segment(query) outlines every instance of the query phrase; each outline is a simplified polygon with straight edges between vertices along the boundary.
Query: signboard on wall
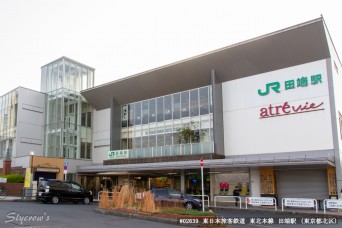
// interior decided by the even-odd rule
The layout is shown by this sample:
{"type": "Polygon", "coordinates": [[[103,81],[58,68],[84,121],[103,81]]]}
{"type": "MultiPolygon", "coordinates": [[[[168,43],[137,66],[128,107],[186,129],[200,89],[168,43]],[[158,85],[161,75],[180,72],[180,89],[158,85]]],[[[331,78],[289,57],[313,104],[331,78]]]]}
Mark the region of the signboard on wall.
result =
{"type": "Polygon", "coordinates": [[[24,188],[30,188],[31,178],[31,168],[26,168],[26,171],[24,184],[24,188]]]}
{"type": "Polygon", "coordinates": [[[222,83],[224,130],[224,141],[230,156],[235,155],[258,154],[319,150],[325,150],[333,147],[329,94],[327,65],[325,60],[317,61],[264,73],[222,83]]]}
{"type": "Polygon", "coordinates": [[[129,158],[129,150],[116,150],[114,151],[109,151],[108,154],[108,159],[120,159],[129,158]]]}

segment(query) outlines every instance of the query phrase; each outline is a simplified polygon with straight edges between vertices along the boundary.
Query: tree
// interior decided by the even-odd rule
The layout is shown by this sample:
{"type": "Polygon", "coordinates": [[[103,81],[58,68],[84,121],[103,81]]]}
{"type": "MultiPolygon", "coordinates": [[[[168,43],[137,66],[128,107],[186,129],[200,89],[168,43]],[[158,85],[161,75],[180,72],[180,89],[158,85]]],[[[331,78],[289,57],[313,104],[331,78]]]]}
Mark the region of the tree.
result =
{"type": "Polygon", "coordinates": [[[200,141],[200,137],[205,135],[205,133],[200,131],[199,126],[199,124],[200,123],[191,121],[190,123],[186,124],[184,124],[181,128],[177,129],[175,133],[174,134],[176,137],[179,144],[197,143],[200,141]]]}

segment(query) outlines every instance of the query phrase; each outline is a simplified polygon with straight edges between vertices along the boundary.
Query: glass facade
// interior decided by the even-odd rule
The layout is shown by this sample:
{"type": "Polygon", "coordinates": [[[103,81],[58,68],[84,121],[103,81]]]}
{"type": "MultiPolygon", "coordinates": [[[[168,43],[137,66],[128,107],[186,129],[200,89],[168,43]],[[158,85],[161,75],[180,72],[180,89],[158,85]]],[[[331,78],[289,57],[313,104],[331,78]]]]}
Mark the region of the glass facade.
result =
{"type": "Polygon", "coordinates": [[[54,62],[49,64],[42,67],[42,81],[41,92],[46,92],[46,93],[62,88],[67,89],[71,91],[79,92],[82,90],[87,89],[93,87],[94,83],[94,69],[83,65],[67,58],[62,58],[54,62]]]}
{"type": "Polygon", "coordinates": [[[121,131],[121,149],[129,149],[129,157],[133,158],[140,157],[154,157],[213,153],[213,126],[211,86],[204,87],[151,99],[128,104],[122,106],[121,131]],[[184,140],[184,133],[187,128],[191,135],[189,140],[184,140]]]}
{"type": "Polygon", "coordinates": [[[12,155],[13,145],[15,144],[16,136],[17,119],[18,103],[18,90],[14,90],[0,97],[0,156],[1,158],[6,156],[7,150],[8,148],[10,155],[12,155]]]}
{"type": "Polygon", "coordinates": [[[92,149],[92,117],[93,109],[79,93],[81,90],[89,88],[93,86],[94,77],[94,70],[90,68],[66,58],[63,58],[47,65],[42,68],[42,80],[45,84],[41,86],[46,89],[47,96],[46,107],[46,117],[45,136],[44,155],[51,157],[59,157],[79,159],[91,159],[92,149]]]}

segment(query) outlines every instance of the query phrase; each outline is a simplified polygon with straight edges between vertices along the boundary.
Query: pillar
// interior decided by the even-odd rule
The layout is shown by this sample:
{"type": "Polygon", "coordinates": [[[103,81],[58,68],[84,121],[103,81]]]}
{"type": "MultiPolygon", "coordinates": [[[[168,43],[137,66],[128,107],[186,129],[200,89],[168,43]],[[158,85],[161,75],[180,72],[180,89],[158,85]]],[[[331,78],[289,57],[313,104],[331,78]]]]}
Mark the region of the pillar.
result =
{"type": "Polygon", "coordinates": [[[259,169],[251,169],[250,172],[250,193],[249,193],[251,197],[260,197],[261,195],[260,175],[260,173],[259,169]]]}

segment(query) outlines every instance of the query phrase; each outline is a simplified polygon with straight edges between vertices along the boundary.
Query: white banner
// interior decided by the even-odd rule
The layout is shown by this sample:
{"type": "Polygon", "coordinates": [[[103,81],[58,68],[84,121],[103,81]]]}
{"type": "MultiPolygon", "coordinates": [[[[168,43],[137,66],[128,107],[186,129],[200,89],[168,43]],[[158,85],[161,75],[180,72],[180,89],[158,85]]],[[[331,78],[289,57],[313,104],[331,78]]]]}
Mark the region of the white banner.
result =
{"type": "Polygon", "coordinates": [[[247,199],[247,203],[250,205],[274,205],[274,198],[268,197],[248,197],[247,199]]]}
{"type": "Polygon", "coordinates": [[[315,199],[298,198],[285,198],[284,200],[284,204],[285,206],[294,207],[307,207],[312,208],[310,207],[315,207],[314,200],[315,199]]]}
{"type": "Polygon", "coordinates": [[[326,204],[327,208],[333,208],[342,209],[342,200],[326,200],[326,204]]]}

